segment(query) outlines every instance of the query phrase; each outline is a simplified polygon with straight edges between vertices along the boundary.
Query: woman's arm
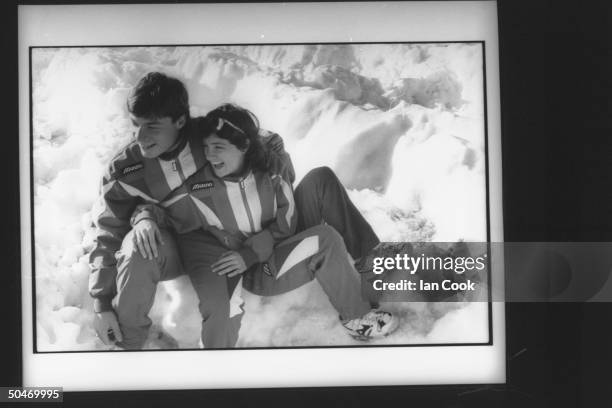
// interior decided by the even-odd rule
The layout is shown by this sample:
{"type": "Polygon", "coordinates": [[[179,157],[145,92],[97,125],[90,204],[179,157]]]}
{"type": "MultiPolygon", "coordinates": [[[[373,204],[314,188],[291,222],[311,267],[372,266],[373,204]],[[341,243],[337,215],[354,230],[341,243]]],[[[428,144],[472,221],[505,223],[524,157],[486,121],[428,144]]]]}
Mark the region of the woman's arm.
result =
{"type": "Polygon", "coordinates": [[[279,158],[273,158],[270,167],[270,176],[274,188],[275,218],[270,224],[266,225],[262,231],[248,238],[244,242],[243,247],[238,252],[243,258],[248,268],[256,262],[262,262],[268,259],[272,254],[275,244],[295,234],[297,223],[297,213],[293,193],[293,189],[289,179],[293,169],[287,167],[286,163],[279,158]]]}
{"type": "Polygon", "coordinates": [[[229,251],[221,256],[219,260],[211,265],[213,272],[230,277],[238,275],[244,272],[257,262],[263,262],[269,259],[273,252],[275,244],[295,234],[297,223],[297,217],[291,184],[278,173],[271,176],[273,182],[276,207],[276,215],[274,220],[261,231],[245,240],[242,248],[237,251],[229,251]]]}

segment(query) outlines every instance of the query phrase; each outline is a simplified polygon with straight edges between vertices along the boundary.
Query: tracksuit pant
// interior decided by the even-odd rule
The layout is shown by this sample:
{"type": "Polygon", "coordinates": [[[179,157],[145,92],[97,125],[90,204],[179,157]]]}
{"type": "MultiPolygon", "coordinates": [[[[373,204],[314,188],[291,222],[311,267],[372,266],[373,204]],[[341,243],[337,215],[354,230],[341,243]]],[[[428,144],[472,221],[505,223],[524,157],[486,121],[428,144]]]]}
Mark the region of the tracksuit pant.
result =
{"type": "Polygon", "coordinates": [[[298,216],[297,232],[316,226],[324,222],[334,228],[342,237],[348,252],[355,260],[365,255],[380,242],[373,230],[359,211],[351,201],[345,189],[333,171],[328,167],[321,167],[310,170],[295,188],[294,195],[298,216]]]}
{"type": "Polygon", "coordinates": [[[129,349],[142,348],[151,324],[148,314],[153,302],[157,282],[175,278],[184,271],[190,278],[200,301],[199,307],[202,317],[202,342],[205,348],[230,348],[235,346],[243,312],[241,293],[242,287],[257,295],[272,296],[286,293],[316,278],[343,320],[361,316],[370,310],[371,303],[362,298],[360,280],[347,256],[347,252],[355,259],[367,254],[379,241],[372,229],[350,200],[343,186],[330,168],[322,167],[313,170],[304,177],[295,190],[294,196],[298,213],[298,233],[278,244],[270,260],[252,267],[240,276],[230,278],[214,274],[209,266],[228,250],[211,235],[201,230],[177,235],[162,230],[165,244],[159,247],[159,258],[145,261],[131,242],[131,233],[127,235],[117,256],[118,265],[117,294],[113,303],[124,339],[122,346],[129,349]]]}
{"type": "Polygon", "coordinates": [[[116,281],[117,293],[112,302],[124,341],[116,343],[126,349],[141,349],[147,337],[149,329],[152,323],[148,315],[153,303],[158,282],[173,279],[182,274],[183,270],[174,234],[167,230],[160,229],[165,244],[158,246],[158,257],[154,259],[144,259],[133,242],[133,232],[131,231],[125,236],[120,249],[115,256],[117,260],[117,276],[116,281]]]}

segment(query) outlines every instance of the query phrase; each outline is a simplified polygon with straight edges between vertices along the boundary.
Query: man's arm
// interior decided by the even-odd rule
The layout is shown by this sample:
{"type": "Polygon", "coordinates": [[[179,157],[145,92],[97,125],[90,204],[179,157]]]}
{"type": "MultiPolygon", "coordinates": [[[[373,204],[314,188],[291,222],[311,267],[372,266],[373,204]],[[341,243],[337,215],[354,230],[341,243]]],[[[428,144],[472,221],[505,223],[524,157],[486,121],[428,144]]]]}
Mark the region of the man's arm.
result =
{"type": "Polygon", "coordinates": [[[160,227],[168,228],[172,225],[164,209],[158,205],[150,203],[143,203],[136,206],[130,218],[130,225],[133,227],[139,223],[140,221],[149,219],[150,220],[160,227]]]}
{"type": "Polygon", "coordinates": [[[93,220],[97,230],[94,248],[89,257],[91,272],[89,279],[89,293],[94,299],[94,311],[98,313],[112,310],[111,302],[116,293],[116,278],[117,272],[115,254],[120,248],[124,237],[130,229],[130,217],[140,199],[127,193],[118,180],[114,178],[111,167],[103,178],[101,188],[100,198],[94,209],[93,220]]]}
{"type": "Polygon", "coordinates": [[[292,185],[295,180],[295,173],[290,156],[284,148],[284,143],[282,138],[278,134],[265,130],[260,130],[259,138],[267,153],[270,160],[276,160],[272,163],[269,162],[269,167],[278,167],[279,163],[283,168],[282,173],[286,180],[292,185]]]}
{"type": "Polygon", "coordinates": [[[146,203],[137,205],[131,217],[130,224],[133,230],[135,243],[140,253],[144,259],[156,259],[159,253],[158,246],[164,244],[163,238],[161,233],[160,228],[170,228],[170,223],[164,209],[155,204],[146,203]]]}

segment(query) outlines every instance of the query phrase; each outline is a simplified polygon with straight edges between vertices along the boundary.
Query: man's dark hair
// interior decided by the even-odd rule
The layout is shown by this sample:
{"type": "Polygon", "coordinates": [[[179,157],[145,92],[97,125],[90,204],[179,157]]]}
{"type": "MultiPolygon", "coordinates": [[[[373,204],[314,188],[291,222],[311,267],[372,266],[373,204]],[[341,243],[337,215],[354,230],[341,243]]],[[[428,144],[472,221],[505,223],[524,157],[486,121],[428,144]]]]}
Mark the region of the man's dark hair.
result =
{"type": "Polygon", "coordinates": [[[127,100],[127,108],[130,113],[138,117],[147,118],[157,118],[170,117],[174,122],[183,115],[189,119],[189,109],[188,94],[184,85],[180,80],[168,76],[159,72],[150,72],[140,79],[136,85],[131,91],[127,100]]]}

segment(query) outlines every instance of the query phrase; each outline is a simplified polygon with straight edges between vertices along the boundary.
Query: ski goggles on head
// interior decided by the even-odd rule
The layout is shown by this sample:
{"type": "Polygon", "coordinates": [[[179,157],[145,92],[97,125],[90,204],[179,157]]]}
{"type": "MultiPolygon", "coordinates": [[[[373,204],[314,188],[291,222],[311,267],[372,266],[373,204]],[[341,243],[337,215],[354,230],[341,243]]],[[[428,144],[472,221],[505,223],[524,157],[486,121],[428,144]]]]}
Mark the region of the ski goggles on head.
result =
{"type": "Polygon", "coordinates": [[[225,125],[227,125],[244,134],[245,132],[241,129],[235,125],[231,122],[222,118],[218,118],[218,123],[216,129],[216,131],[220,131],[223,127],[225,125]]]}

